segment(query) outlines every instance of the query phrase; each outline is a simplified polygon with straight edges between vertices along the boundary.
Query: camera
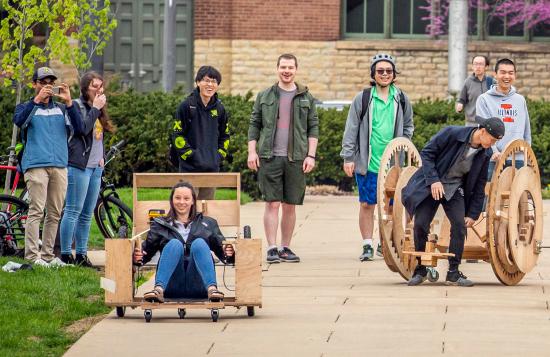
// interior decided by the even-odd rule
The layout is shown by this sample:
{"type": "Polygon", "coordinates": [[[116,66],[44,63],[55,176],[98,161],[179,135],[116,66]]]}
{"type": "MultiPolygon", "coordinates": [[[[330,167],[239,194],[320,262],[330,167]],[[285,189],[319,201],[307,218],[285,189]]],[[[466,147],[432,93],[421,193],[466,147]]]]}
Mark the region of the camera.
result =
{"type": "Polygon", "coordinates": [[[61,87],[54,87],[52,88],[53,94],[58,95],[59,95],[61,91],[61,87]]]}

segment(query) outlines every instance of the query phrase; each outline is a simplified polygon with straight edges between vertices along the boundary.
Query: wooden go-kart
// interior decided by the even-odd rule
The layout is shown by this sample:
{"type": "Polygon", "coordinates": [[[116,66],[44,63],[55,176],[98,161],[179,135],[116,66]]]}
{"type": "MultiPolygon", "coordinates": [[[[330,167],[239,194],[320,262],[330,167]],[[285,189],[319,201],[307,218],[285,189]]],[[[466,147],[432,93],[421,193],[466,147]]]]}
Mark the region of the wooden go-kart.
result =
{"type": "Polygon", "coordinates": [[[133,234],[131,239],[105,239],[106,256],[105,278],[102,278],[101,285],[105,290],[106,305],[116,307],[117,316],[124,317],[126,307],[141,307],[144,311],[145,322],[151,322],[153,309],[177,309],[179,317],[183,319],[187,309],[210,309],[213,322],[218,320],[219,310],[229,306],[240,308],[245,306],[249,317],[255,315],[254,307],[262,307],[261,281],[262,277],[261,250],[261,239],[251,239],[251,231],[249,226],[245,226],[241,235],[240,228],[240,174],[236,173],[175,174],[167,173],[136,173],[133,177],[133,234]],[[211,302],[204,300],[166,299],[164,303],[153,303],[145,301],[142,296],[136,296],[136,269],[133,265],[133,252],[136,245],[140,244],[149,230],[150,212],[160,213],[169,211],[169,193],[163,201],[142,200],[138,195],[139,188],[170,188],[179,181],[189,181],[195,188],[208,187],[236,188],[236,200],[196,200],[197,211],[216,219],[226,239],[225,244],[232,244],[235,250],[234,289],[234,296],[226,295],[222,302],[211,302]]]}
{"type": "MultiPolygon", "coordinates": [[[[528,143],[522,140],[517,140],[508,144],[497,162],[492,179],[486,186],[487,202],[486,209],[472,228],[468,228],[462,259],[484,260],[490,262],[493,270],[499,281],[506,285],[517,285],[525,275],[533,269],[541,252],[543,213],[542,197],[539,170],[535,155],[528,143]],[[524,162],[522,167],[516,168],[516,157],[517,153],[523,153],[524,162]],[[512,166],[506,166],[506,161],[512,162],[512,166]]],[[[422,264],[428,267],[428,280],[434,282],[438,280],[439,274],[435,268],[439,259],[446,259],[452,254],[448,252],[450,236],[450,224],[441,206],[432,223],[425,252],[414,251],[413,224],[402,203],[401,191],[422,164],[419,152],[409,140],[404,138],[396,138],[389,143],[382,157],[378,177],[378,220],[385,262],[391,270],[398,273],[406,280],[410,278],[417,264],[417,257],[420,257],[422,264]]]]}

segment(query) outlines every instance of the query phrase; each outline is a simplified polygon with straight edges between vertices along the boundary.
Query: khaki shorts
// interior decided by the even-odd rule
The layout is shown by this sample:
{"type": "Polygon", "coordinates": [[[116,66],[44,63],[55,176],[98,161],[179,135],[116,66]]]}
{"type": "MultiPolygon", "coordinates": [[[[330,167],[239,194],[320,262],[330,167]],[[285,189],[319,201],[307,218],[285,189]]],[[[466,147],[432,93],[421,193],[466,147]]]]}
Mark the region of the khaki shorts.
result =
{"type": "Polygon", "coordinates": [[[290,204],[299,205],[303,204],[306,183],[305,180],[305,175],[303,171],[303,161],[289,161],[287,157],[276,156],[269,159],[260,159],[260,166],[258,174],[259,187],[264,201],[271,202],[282,202],[290,204]]]}

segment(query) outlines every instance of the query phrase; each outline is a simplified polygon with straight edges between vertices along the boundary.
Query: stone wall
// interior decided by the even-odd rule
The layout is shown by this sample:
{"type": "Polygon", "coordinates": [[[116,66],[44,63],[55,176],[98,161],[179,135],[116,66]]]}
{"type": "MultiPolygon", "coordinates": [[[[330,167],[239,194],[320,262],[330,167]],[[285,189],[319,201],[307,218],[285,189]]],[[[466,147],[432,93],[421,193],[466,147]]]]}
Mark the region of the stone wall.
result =
{"type": "MultiPolygon", "coordinates": [[[[351,100],[370,80],[370,59],[376,52],[387,52],[396,56],[398,69],[401,73],[398,77],[398,84],[414,101],[423,98],[446,98],[448,94],[447,90],[448,76],[447,41],[405,40],[313,41],[241,40],[196,39],[194,44],[195,54],[194,60],[195,70],[203,64],[209,64],[221,69],[223,81],[219,91],[234,94],[243,94],[250,90],[256,93],[277,81],[276,68],[276,59],[283,52],[295,53],[299,62],[297,81],[307,84],[313,94],[320,100],[351,100]]],[[[517,76],[516,87],[520,93],[531,98],[544,98],[550,101],[550,46],[545,43],[482,42],[469,43],[469,54],[487,54],[491,60],[491,69],[498,58],[509,57],[517,63],[517,76]]]]}

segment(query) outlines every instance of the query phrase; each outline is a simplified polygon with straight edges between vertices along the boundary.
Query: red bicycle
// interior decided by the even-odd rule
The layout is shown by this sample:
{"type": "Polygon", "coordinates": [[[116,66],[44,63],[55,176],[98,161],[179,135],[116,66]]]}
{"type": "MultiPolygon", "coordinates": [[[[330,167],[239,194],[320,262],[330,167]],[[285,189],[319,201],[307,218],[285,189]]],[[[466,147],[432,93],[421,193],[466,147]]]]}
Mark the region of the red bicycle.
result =
{"type": "MultiPolygon", "coordinates": [[[[14,173],[13,180],[9,194],[0,194],[0,256],[7,255],[13,255],[22,256],[23,252],[22,248],[24,244],[25,228],[25,224],[27,217],[29,205],[26,201],[28,198],[27,190],[25,189],[21,192],[19,196],[16,196],[16,191],[21,175],[17,168],[16,157],[12,157],[12,161],[15,165],[8,165],[11,154],[0,156],[0,170],[11,171],[14,173]]],[[[14,147],[9,147],[8,151],[13,153],[14,147]]]]}

